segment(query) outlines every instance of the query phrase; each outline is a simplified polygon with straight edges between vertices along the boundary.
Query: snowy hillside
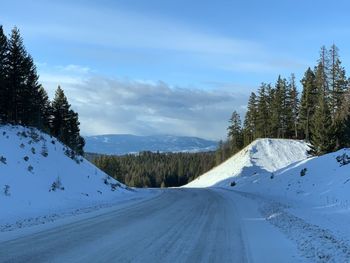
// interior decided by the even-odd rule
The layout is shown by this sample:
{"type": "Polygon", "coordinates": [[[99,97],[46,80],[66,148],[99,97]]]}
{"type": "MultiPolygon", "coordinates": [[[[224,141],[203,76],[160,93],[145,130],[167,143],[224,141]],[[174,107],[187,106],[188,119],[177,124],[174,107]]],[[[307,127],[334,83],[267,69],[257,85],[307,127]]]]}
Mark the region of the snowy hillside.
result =
{"type": "Polygon", "coordinates": [[[199,177],[195,180],[186,185],[186,187],[198,187],[221,186],[229,186],[232,180],[237,180],[237,177],[253,176],[258,173],[265,172],[273,172],[295,162],[307,158],[307,151],[308,147],[307,144],[302,141],[279,139],[260,139],[255,141],[229,159],[222,164],[216,167],[199,177]]]}
{"type": "Polygon", "coordinates": [[[337,206],[343,208],[350,208],[350,149],[343,149],[336,152],[317,157],[310,158],[300,161],[278,171],[273,174],[261,172],[250,178],[247,177],[237,180],[237,189],[257,193],[266,194],[277,197],[282,195],[285,199],[297,201],[302,201],[305,203],[327,207],[332,206],[337,206]]]}
{"type": "MultiPolygon", "coordinates": [[[[233,200],[237,201],[236,206],[240,207],[242,213],[250,209],[250,203],[255,205],[260,215],[250,220],[261,220],[269,223],[280,230],[283,235],[295,243],[299,254],[310,262],[349,262],[350,254],[350,244],[349,240],[350,230],[347,226],[350,219],[350,149],[344,149],[318,157],[308,157],[306,153],[307,145],[301,141],[264,139],[256,141],[222,164],[190,183],[185,187],[197,187],[214,186],[214,190],[221,190],[231,193],[233,200]]],[[[271,235],[271,239],[277,238],[271,235]]]]}
{"type": "Polygon", "coordinates": [[[120,155],[132,153],[137,153],[142,151],[163,152],[195,152],[214,151],[217,147],[217,142],[194,137],[174,136],[168,135],[146,136],[141,136],[117,134],[113,135],[109,135],[89,136],[85,137],[86,142],[85,151],[92,153],[109,154],[120,155]]]}
{"type": "Polygon", "coordinates": [[[127,195],[132,195],[133,192],[129,190],[123,185],[111,178],[80,156],[73,156],[71,152],[56,139],[34,129],[25,128],[20,126],[0,126],[0,193],[1,215],[0,224],[5,221],[14,218],[34,216],[57,211],[69,208],[75,208],[97,204],[103,201],[117,199],[127,195]]]}

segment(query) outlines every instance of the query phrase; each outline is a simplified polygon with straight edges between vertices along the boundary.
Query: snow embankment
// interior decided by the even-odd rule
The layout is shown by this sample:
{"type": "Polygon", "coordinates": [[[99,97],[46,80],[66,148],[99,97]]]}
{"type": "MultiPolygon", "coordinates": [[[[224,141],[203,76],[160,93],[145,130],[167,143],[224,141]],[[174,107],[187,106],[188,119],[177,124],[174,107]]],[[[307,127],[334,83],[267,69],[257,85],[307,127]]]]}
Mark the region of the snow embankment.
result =
{"type": "Polygon", "coordinates": [[[263,172],[274,172],[290,164],[307,158],[308,145],[303,141],[280,139],[259,139],[249,145],[222,164],[214,168],[186,185],[186,187],[199,187],[222,186],[230,186],[231,182],[243,177],[250,176],[263,172]]]}
{"type": "Polygon", "coordinates": [[[0,225],[26,218],[48,215],[54,213],[61,213],[70,209],[73,210],[102,205],[108,202],[129,198],[135,194],[124,185],[110,177],[80,156],[74,156],[71,150],[52,137],[33,128],[27,128],[20,126],[10,126],[0,126],[0,211],[1,215],[0,225]]]}
{"type": "Polygon", "coordinates": [[[231,192],[232,199],[239,200],[238,206],[244,212],[249,202],[255,203],[262,217],[258,220],[267,221],[276,227],[291,240],[294,241],[301,256],[313,262],[349,262],[350,256],[350,228],[346,227],[350,219],[350,149],[344,149],[318,157],[311,157],[307,155],[308,145],[301,141],[264,139],[256,141],[222,164],[187,185],[189,187],[225,187],[220,189],[231,192]]]}

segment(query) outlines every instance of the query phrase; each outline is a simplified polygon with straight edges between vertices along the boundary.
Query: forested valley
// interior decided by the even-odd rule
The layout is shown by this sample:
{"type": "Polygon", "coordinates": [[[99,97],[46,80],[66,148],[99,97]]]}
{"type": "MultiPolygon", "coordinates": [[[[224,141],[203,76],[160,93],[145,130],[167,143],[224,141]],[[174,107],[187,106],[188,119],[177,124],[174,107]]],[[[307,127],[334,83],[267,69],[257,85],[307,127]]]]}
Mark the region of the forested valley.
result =
{"type": "Polygon", "coordinates": [[[193,153],[162,153],[142,152],[138,154],[131,154],[120,156],[115,156],[88,154],[86,156],[98,167],[117,180],[130,186],[139,187],[171,187],[180,186],[186,184],[212,168],[215,166],[215,152],[193,153]]]}

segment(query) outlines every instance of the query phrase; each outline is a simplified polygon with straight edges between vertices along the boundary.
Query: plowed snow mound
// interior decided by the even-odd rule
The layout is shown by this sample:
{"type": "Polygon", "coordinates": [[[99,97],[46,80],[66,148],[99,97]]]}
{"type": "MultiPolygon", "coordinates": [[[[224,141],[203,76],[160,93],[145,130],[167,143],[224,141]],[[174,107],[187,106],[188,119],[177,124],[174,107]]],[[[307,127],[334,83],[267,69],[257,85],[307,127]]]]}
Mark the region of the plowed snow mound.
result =
{"type": "Polygon", "coordinates": [[[17,218],[20,216],[34,216],[52,211],[59,211],[60,209],[73,208],[89,205],[93,205],[103,201],[117,199],[122,195],[130,193],[124,185],[109,177],[103,172],[82,157],[74,155],[70,149],[61,143],[55,138],[41,132],[37,129],[6,125],[7,126],[0,126],[0,187],[1,221],[7,218],[17,218]]]}
{"type": "Polygon", "coordinates": [[[249,145],[229,159],[220,165],[207,172],[185,186],[186,187],[199,187],[222,186],[228,186],[233,179],[233,177],[242,176],[249,176],[259,172],[268,172],[272,173],[293,163],[307,158],[308,145],[304,141],[281,139],[258,139],[249,145]]]}

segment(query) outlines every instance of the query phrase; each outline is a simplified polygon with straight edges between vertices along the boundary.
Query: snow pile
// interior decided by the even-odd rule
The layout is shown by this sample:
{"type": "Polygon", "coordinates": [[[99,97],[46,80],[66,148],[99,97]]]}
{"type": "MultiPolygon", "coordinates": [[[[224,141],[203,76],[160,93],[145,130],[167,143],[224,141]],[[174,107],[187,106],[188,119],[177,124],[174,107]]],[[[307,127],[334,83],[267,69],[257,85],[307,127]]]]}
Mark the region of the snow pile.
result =
{"type": "Polygon", "coordinates": [[[202,187],[217,186],[226,191],[230,191],[234,199],[238,201],[243,210],[247,208],[247,204],[250,200],[257,204],[263,220],[280,229],[283,234],[296,243],[300,255],[313,262],[349,262],[350,254],[350,228],[346,227],[350,219],[350,149],[344,149],[318,157],[310,157],[306,154],[308,147],[303,141],[265,139],[256,141],[222,164],[187,185],[189,187],[202,187]]]}
{"type": "Polygon", "coordinates": [[[350,149],[343,149],[336,152],[317,157],[310,158],[300,161],[278,171],[273,174],[261,172],[255,175],[254,178],[242,178],[237,184],[237,188],[243,191],[258,193],[271,196],[278,196],[291,201],[300,201],[322,207],[332,207],[336,206],[340,208],[346,209],[350,208],[350,149]]]}
{"type": "Polygon", "coordinates": [[[199,187],[222,186],[229,186],[232,181],[239,179],[234,177],[251,177],[259,173],[266,172],[274,172],[290,164],[307,158],[308,145],[303,141],[280,139],[260,139],[255,141],[229,159],[222,164],[216,167],[199,177],[195,180],[186,185],[186,187],[199,187]]]}
{"type": "Polygon", "coordinates": [[[33,128],[25,128],[21,126],[0,126],[0,225],[14,219],[33,217],[55,212],[81,208],[89,206],[95,206],[104,202],[119,199],[123,197],[132,195],[133,191],[111,178],[80,156],[74,156],[70,150],[56,139],[33,128]]]}

